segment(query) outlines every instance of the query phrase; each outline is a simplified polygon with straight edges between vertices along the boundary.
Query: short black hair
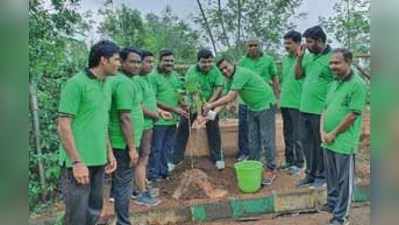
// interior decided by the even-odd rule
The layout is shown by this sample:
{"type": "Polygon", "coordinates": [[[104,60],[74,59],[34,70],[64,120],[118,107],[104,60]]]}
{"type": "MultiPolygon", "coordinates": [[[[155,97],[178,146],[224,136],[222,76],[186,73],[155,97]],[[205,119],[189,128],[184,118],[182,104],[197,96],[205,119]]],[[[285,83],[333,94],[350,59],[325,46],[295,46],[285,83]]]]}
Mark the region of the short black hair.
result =
{"type": "Polygon", "coordinates": [[[352,63],[353,59],[353,54],[349,49],[343,48],[337,48],[332,51],[333,54],[341,53],[346,63],[352,63]]]}
{"type": "Polygon", "coordinates": [[[174,55],[173,51],[169,49],[161,49],[159,53],[159,60],[163,60],[161,59],[166,56],[174,55]]]}
{"type": "Polygon", "coordinates": [[[136,48],[131,47],[127,47],[127,48],[122,49],[120,53],[120,56],[123,62],[124,61],[128,58],[129,53],[134,53],[140,56],[141,60],[143,58],[142,55],[142,51],[136,48]]]}
{"type": "Polygon", "coordinates": [[[143,60],[145,57],[153,56],[155,55],[151,52],[147,50],[142,50],[142,56],[143,60]]]}
{"type": "Polygon", "coordinates": [[[310,38],[316,40],[320,40],[324,43],[326,43],[326,38],[327,40],[326,34],[321,27],[317,25],[309,28],[304,32],[303,37],[308,38],[310,38]]]}
{"type": "Polygon", "coordinates": [[[93,68],[99,65],[102,56],[108,59],[112,57],[115,54],[119,53],[120,49],[114,42],[106,40],[102,40],[92,46],[89,53],[88,62],[88,66],[89,68],[93,68]]]}
{"type": "Polygon", "coordinates": [[[224,61],[229,62],[229,63],[234,64],[234,61],[231,56],[225,55],[223,55],[217,60],[216,65],[219,69],[220,64],[224,62],[224,61]]]}
{"type": "Polygon", "coordinates": [[[301,33],[297,32],[299,31],[292,30],[288,32],[284,35],[284,37],[282,38],[287,39],[291,39],[295,42],[297,43],[301,43],[302,37],[301,33]]]}
{"type": "Polygon", "coordinates": [[[206,59],[210,58],[214,58],[212,51],[208,49],[204,48],[202,49],[200,49],[197,54],[197,61],[198,61],[202,58],[206,58],[206,59]]]}

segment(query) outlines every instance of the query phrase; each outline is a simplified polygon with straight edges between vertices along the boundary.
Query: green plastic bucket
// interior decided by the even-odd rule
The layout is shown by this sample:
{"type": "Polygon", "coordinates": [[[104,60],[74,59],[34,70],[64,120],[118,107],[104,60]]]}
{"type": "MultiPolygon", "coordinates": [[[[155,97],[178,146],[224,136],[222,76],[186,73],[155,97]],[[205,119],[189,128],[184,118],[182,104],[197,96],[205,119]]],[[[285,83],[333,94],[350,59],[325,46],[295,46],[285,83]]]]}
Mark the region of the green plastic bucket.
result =
{"type": "Polygon", "coordinates": [[[257,161],[250,160],[246,160],[234,164],[234,167],[236,172],[238,183],[239,188],[242,192],[251,193],[255,192],[259,190],[261,186],[262,177],[263,165],[261,162],[257,161]]]}

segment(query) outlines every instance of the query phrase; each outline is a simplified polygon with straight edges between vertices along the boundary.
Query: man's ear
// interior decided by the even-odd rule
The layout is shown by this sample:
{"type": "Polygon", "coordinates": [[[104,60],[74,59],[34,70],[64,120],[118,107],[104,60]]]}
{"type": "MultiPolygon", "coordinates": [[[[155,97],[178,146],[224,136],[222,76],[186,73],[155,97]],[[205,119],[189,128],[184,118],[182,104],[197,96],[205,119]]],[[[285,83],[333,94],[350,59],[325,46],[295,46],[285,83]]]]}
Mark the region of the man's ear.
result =
{"type": "Polygon", "coordinates": [[[100,61],[100,65],[103,65],[109,62],[109,59],[105,58],[107,57],[101,56],[100,61]]]}

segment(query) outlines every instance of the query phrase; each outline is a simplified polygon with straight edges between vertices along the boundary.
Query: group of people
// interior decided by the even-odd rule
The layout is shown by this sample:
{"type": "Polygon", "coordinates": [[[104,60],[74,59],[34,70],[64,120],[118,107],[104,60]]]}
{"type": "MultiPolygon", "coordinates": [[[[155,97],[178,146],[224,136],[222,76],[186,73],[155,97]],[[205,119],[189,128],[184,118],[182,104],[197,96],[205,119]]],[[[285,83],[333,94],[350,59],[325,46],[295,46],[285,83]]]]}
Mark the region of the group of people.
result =
{"type": "Polygon", "coordinates": [[[112,174],[111,197],[114,202],[118,225],[132,224],[129,220],[129,198],[135,198],[134,202],[141,205],[152,206],[159,204],[159,193],[152,185],[168,177],[171,171],[183,161],[191,124],[198,123],[206,126],[211,160],[217,169],[224,170],[218,116],[208,116],[225,106],[229,110],[239,101],[239,149],[238,160],[250,160],[265,161],[264,185],[271,185],[276,178],[275,115],[279,107],[283,116],[285,149],[285,163],[281,168],[293,175],[299,175],[304,169],[305,177],[297,183],[298,187],[328,188],[327,204],[321,208],[332,213],[331,225],[347,224],[354,179],[354,159],[360,135],[361,113],[365,106],[367,91],[365,83],[352,67],[352,53],[346,49],[331,49],[326,40],[326,35],[320,26],[315,26],[308,29],[302,34],[296,31],[290,31],[284,35],[284,45],[287,52],[283,59],[281,72],[279,76],[273,57],[261,51],[259,39],[253,38],[246,41],[247,53],[237,64],[227,55],[216,59],[209,49],[200,49],[197,54],[197,63],[189,68],[182,80],[174,69],[175,58],[173,51],[166,49],[159,51],[156,69],[154,53],[130,47],[121,49],[112,41],[100,41],[90,49],[88,67],[68,80],[62,90],[59,107],[58,129],[61,141],[60,157],[63,170],[62,182],[65,207],[64,221],[66,225],[96,224],[103,206],[103,194],[104,174],[112,174]],[[302,35],[306,41],[302,45],[302,35]]]}

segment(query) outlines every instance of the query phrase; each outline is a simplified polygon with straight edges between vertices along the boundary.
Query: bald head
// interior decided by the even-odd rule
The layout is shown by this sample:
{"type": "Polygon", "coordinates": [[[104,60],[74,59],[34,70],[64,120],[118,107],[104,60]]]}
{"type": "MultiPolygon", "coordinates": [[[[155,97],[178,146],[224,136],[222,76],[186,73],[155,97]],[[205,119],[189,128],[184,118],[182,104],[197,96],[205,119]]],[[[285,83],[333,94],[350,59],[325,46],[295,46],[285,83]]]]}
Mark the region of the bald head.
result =
{"type": "Polygon", "coordinates": [[[255,37],[251,37],[246,41],[247,55],[253,58],[258,57],[260,54],[261,50],[260,50],[261,48],[259,39],[255,37]]]}

